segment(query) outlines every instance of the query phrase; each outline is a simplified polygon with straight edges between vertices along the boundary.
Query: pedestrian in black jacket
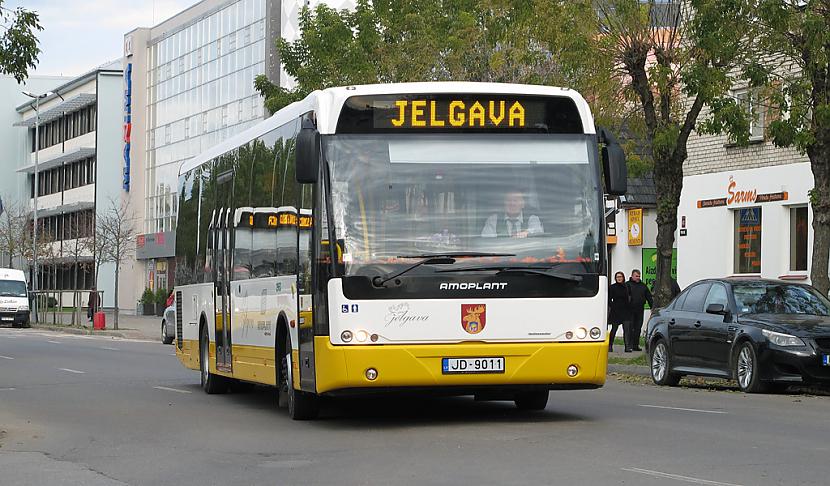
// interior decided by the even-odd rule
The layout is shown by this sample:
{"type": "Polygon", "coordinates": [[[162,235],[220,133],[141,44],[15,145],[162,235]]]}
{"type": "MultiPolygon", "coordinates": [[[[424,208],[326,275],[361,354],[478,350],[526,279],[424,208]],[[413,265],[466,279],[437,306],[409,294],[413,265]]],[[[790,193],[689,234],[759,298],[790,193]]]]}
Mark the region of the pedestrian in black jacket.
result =
{"type": "Polygon", "coordinates": [[[644,306],[646,302],[653,307],[653,301],[651,293],[647,286],[641,280],[641,272],[636,269],[632,271],[631,276],[627,284],[629,291],[630,299],[631,319],[629,328],[625,329],[625,343],[626,351],[640,351],[639,342],[640,335],[643,323],[644,311],[644,306]]]}
{"type": "Polygon", "coordinates": [[[609,352],[613,350],[614,339],[618,328],[621,324],[625,333],[625,327],[630,320],[630,301],[628,288],[625,282],[625,276],[623,272],[616,272],[614,276],[615,283],[610,285],[608,294],[609,306],[608,322],[611,326],[609,345],[609,352]]]}

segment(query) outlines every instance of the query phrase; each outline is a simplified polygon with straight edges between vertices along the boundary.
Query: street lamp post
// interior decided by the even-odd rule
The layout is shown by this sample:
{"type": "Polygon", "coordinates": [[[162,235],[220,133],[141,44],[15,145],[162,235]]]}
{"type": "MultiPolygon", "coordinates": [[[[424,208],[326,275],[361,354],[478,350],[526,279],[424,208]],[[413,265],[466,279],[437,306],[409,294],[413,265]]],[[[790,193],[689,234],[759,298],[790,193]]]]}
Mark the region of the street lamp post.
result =
{"type": "MultiPolygon", "coordinates": [[[[38,168],[39,156],[39,101],[55,93],[49,92],[38,95],[23,90],[23,94],[35,100],[35,110],[36,114],[35,121],[35,151],[34,174],[34,185],[33,198],[34,202],[33,215],[33,240],[32,244],[33,248],[32,269],[32,293],[36,292],[38,288],[37,249],[38,217],[38,202],[39,180],[38,168]]],[[[31,312],[35,317],[35,321],[37,321],[37,295],[32,301],[32,307],[31,312]]]]}

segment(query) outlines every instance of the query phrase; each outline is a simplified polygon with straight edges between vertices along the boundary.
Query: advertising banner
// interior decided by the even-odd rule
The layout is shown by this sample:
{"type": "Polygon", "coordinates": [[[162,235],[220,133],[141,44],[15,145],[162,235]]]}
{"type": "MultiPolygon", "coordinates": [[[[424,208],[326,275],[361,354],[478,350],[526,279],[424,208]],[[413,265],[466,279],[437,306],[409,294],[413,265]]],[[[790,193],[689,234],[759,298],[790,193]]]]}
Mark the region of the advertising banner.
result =
{"type": "Polygon", "coordinates": [[[637,208],[637,209],[627,209],[628,227],[628,246],[640,246],[643,244],[642,223],[642,209],[637,208]]]}
{"type": "MultiPolygon", "coordinates": [[[[656,272],[657,248],[642,248],[642,280],[649,289],[652,290],[656,277],[656,272]]],[[[674,248],[672,254],[671,274],[673,278],[677,279],[677,249],[674,248]]],[[[645,308],[649,308],[647,304],[645,308]]]]}

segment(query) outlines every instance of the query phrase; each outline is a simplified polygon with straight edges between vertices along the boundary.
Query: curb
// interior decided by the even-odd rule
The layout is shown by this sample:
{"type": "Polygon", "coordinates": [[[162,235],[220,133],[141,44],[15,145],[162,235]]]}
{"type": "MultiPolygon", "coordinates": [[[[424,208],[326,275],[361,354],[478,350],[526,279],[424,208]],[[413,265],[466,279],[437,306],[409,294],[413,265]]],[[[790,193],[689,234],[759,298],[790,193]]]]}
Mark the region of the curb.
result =
{"type": "Polygon", "coordinates": [[[30,328],[34,329],[58,332],[63,332],[68,334],[83,335],[93,335],[115,337],[126,339],[147,339],[147,337],[141,334],[135,333],[125,333],[120,331],[110,330],[96,331],[89,328],[84,328],[65,326],[38,324],[32,324],[30,328]]]}

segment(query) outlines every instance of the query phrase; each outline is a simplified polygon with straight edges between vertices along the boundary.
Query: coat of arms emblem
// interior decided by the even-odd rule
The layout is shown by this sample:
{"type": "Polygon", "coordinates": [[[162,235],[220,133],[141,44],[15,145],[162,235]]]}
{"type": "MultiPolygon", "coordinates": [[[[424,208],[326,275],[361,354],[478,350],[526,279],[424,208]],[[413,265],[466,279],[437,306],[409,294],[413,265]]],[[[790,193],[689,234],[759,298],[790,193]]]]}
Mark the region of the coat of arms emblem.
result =
{"type": "Polygon", "coordinates": [[[486,322],[486,304],[461,304],[461,324],[463,329],[470,334],[478,334],[484,329],[486,322]]]}

